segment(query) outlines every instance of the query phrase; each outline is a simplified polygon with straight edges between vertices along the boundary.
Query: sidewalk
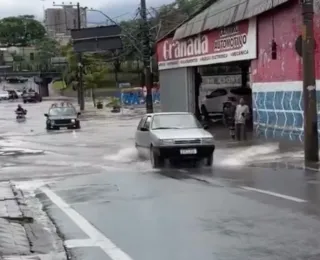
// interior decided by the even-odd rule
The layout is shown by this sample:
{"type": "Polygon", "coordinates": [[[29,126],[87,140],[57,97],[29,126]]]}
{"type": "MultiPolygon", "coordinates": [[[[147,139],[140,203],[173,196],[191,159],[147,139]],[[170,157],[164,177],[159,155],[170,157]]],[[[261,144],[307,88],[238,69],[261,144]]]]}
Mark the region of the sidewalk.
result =
{"type": "Polygon", "coordinates": [[[50,234],[47,228],[37,221],[37,218],[28,206],[22,193],[10,182],[2,182],[0,185],[0,260],[63,260],[67,259],[61,241],[61,247],[58,251],[54,246],[54,234],[50,234]]]}

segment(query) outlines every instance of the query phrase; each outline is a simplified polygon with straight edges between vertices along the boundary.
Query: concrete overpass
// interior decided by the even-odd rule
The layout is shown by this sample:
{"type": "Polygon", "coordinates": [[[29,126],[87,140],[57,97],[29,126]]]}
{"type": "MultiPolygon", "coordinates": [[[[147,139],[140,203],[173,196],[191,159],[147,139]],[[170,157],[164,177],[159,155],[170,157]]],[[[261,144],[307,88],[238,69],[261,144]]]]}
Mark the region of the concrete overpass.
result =
{"type": "Polygon", "coordinates": [[[61,72],[50,72],[32,71],[0,71],[0,77],[24,77],[28,78],[33,77],[50,78],[62,77],[61,76],[61,72]]]}
{"type": "Polygon", "coordinates": [[[39,87],[39,92],[42,97],[46,97],[49,95],[49,91],[48,86],[52,81],[53,80],[57,78],[61,78],[61,72],[53,72],[29,71],[0,71],[0,77],[9,78],[21,77],[28,78],[32,78],[33,76],[34,83],[36,83],[39,87]]]}

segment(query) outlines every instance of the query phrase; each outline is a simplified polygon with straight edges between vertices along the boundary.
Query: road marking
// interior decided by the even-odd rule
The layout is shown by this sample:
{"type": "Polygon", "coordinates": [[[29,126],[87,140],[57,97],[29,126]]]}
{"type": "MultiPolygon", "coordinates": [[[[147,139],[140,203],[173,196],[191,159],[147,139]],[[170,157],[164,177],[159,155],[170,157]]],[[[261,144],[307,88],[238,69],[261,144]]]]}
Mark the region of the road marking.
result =
{"type": "Polygon", "coordinates": [[[265,190],[258,189],[250,187],[244,186],[241,187],[241,188],[249,191],[253,191],[269,195],[277,197],[284,199],[289,200],[300,203],[304,203],[308,201],[302,199],[290,196],[277,193],[265,190]]]}
{"type": "MultiPolygon", "coordinates": [[[[81,215],[76,211],[69,205],[60,197],[47,187],[43,187],[39,189],[59,208],[76,224],[77,224],[80,229],[90,238],[90,245],[99,247],[113,260],[133,260],[131,257],[119,248],[109,239],[105,236],[90,223],[81,215]]],[[[86,243],[84,241],[78,240],[73,240],[73,242],[69,242],[67,243],[76,247],[77,245],[81,246],[86,243]]],[[[85,240],[88,244],[89,241],[86,238],[85,240]]]]}
{"type": "Polygon", "coordinates": [[[75,239],[73,240],[68,240],[64,241],[65,246],[68,248],[85,247],[93,247],[95,246],[92,239],[75,239]]]}

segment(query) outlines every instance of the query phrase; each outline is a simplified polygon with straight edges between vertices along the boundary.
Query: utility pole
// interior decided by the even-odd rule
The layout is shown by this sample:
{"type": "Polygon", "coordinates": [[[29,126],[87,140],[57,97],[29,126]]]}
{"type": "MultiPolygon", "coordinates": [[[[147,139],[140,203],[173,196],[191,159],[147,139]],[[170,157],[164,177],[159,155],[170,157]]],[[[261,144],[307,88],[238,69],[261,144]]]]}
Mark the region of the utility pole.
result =
{"type": "MultiPolygon", "coordinates": [[[[80,110],[83,111],[85,107],[84,97],[83,80],[83,70],[82,57],[82,53],[79,52],[77,55],[78,57],[78,84],[77,89],[78,103],[80,106],[80,110]]],[[[57,5],[54,1],[53,6],[57,6],[62,7],[69,6],[76,7],[77,9],[77,29],[81,29],[81,10],[79,1],[76,5],[75,5],[71,3],[69,4],[63,4],[57,5]]]]}
{"type": "MultiPolygon", "coordinates": [[[[80,52],[78,52],[78,73],[79,71],[78,80],[78,92],[79,100],[80,110],[83,111],[85,107],[84,97],[83,78],[83,70],[82,57],[82,53],[80,52]]],[[[78,1],[77,6],[77,18],[78,22],[77,26],[80,31],[81,27],[81,13],[80,4],[78,1]]]]}
{"type": "Polygon", "coordinates": [[[150,63],[151,48],[150,44],[149,31],[149,27],[147,17],[147,15],[146,0],[141,0],[140,5],[140,14],[142,22],[141,27],[142,38],[143,48],[143,61],[144,67],[145,85],[147,89],[146,102],[146,112],[149,113],[153,113],[153,109],[152,90],[152,85],[153,85],[151,72],[150,63]]]}
{"type": "Polygon", "coordinates": [[[305,162],[319,162],[319,152],[317,118],[317,102],[316,93],[315,70],[315,64],[314,55],[315,49],[313,21],[314,15],[314,0],[301,0],[302,8],[303,23],[302,28],[302,48],[303,70],[303,86],[304,108],[304,146],[305,162]]]}

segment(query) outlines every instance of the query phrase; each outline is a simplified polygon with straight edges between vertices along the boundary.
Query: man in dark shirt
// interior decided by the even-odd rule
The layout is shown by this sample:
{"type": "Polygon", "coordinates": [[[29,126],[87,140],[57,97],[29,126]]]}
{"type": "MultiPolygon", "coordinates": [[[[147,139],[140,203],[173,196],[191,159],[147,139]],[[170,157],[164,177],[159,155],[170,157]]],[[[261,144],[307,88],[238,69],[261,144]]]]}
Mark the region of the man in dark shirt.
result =
{"type": "Polygon", "coordinates": [[[228,101],[226,102],[225,103],[223,109],[223,117],[225,125],[228,127],[230,136],[234,141],[235,137],[235,115],[236,107],[235,102],[236,102],[235,98],[231,97],[228,97],[228,101]]]}

